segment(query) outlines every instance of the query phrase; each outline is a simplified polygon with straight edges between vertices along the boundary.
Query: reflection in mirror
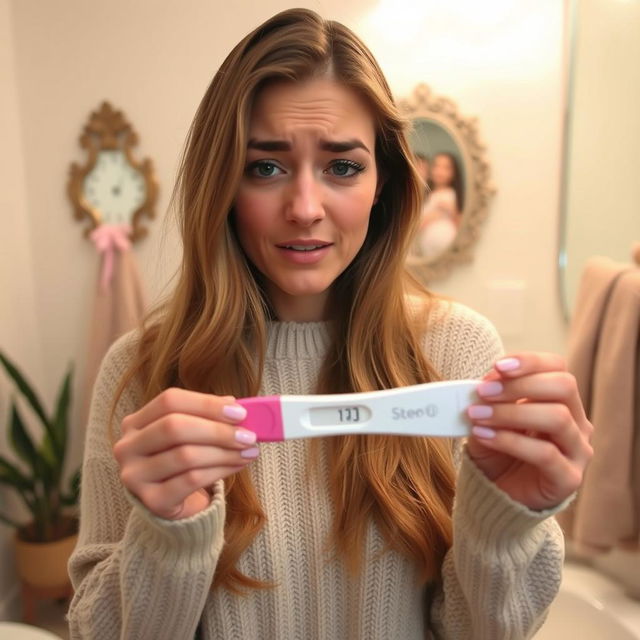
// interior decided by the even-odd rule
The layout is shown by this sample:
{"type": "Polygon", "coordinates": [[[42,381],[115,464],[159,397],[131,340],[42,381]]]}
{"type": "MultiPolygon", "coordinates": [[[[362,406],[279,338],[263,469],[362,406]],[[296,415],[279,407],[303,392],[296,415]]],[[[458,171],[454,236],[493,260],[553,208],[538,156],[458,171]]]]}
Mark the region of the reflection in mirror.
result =
{"type": "Polygon", "coordinates": [[[426,264],[433,264],[453,243],[461,224],[464,206],[465,175],[461,152],[454,140],[447,130],[435,121],[427,118],[416,118],[410,141],[421,175],[426,184],[421,219],[418,233],[413,249],[415,256],[424,258],[426,264]]]}
{"type": "Polygon", "coordinates": [[[417,85],[411,98],[399,102],[400,108],[413,124],[410,134],[410,143],[415,155],[415,164],[425,183],[425,193],[420,224],[408,260],[408,267],[425,283],[446,276],[455,264],[471,261],[481,224],[487,214],[489,200],[495,190],[490,183],[490,172],[483,145],[479,142],[475,119],[459,116],[455,103],[446,98],[434,96],[426,84],[417,85]]]}

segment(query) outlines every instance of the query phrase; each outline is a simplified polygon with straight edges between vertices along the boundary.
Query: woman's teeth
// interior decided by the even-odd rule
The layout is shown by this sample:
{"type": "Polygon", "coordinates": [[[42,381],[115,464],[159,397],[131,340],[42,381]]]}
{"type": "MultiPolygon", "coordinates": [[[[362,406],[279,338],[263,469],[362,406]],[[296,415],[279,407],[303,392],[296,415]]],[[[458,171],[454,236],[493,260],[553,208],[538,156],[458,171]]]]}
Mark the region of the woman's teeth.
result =
{"type": "Polygon", "coordinates": [[[285,247],[286,249],[290,249],[298,251],[310,251],[315,250],[327,245],[305,246],[294,245],[290,245],[285,247]]]}

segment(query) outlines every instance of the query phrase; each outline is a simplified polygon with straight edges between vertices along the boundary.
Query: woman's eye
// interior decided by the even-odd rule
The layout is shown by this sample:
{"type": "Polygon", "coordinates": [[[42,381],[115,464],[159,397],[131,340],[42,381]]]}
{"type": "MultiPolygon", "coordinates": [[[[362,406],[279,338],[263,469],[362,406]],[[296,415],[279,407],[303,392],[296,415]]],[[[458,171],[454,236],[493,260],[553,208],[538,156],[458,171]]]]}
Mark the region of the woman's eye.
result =
{"type": "Polygon", "coordinates": [[[328,169],[333,172],[332,175],[339,177],[352,177],[361,172],[365,168],[360,163],[343,160],[334,162],[328,169]]]}
{"type": "Polygon", "coordinates": [[[281,170],[278,166],[271,162],[265,161],[258,161],[253,163],[249,166],[247,170],[249,174],[255,177],[264,178],[274,177],[272,176],[278,175],[277,172],[281,172],[281,170]]]}

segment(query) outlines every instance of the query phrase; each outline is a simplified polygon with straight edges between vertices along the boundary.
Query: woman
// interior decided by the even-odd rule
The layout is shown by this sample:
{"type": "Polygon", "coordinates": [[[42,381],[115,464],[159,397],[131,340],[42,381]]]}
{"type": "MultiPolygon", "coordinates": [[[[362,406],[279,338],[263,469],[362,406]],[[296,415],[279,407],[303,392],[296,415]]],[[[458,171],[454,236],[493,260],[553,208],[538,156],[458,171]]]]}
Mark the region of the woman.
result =
{"type": "Polygon", "coordinates": [[[502,351],[496,332],[484,318],[462,306],[438,301],[407,276],[403,263],[419,216],[422,188],[390,90],[371,54],[349,29],[304,10],[289,10],[275,16],[241,41],[225,60],[204,97],[191,128],[177,187],[184,251],[180,280],[171,299],[137,332],[120,339],[105,357],[95,389],[84,462],[80,540],[69,565],[76,593],[69,614],[72,638],[203,638],[367,638],[487,638],[527,637],[540,624],[560,582],[563,541],[552,516],[576,490],[589,454],[587,423],[572,379],[556,356],[523,352],[493,364],[502,351]],[[446,439],[385,436],[346,436],[255,445],[254,434],[236,426],[245,414],[234,398],[260,394],[358,391],[394,387],[438,379],[479,377],[490,370],[479,390],[483,401],[469,410],[477,427],[463,450],[446,439]]]}
{"type": "Polygon", "coordinates": [[[454,241],[460,225],[463,206],[463,191],[461,174],[457,160],[453,154],[446,152],[440,152],[434,155],[430,177],[428,184],[429,188],[423,208],[420,226],[419,243],[421,255],[429,261],[433,260],[443,253],[454,241]]]}
{"type": "Polygon", "coordinates": [[[456,156],[448,152],[440,152],[434,155],[429,184],[432,196],[438,192],[446,193],[452,202],[451,207],[452,212],[460,215],[464,207],[462,176],[456,156]]]}

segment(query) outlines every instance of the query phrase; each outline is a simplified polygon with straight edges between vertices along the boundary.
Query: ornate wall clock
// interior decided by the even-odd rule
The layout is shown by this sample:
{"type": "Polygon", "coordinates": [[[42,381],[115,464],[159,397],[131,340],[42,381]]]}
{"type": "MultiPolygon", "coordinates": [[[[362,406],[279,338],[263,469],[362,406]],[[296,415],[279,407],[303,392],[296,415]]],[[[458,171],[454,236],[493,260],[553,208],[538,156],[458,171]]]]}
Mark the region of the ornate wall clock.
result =
{"type": "Polygon", "coordinates": [[[132,149],[138,142],[138,136],[121,112],[114,110],[108,102],[103,102],[99,110],[91,114],[80,138],[80,146],[89,153],[84,167],[72,162],[68,187],[68,194],[73,205],[75,218],[81,221],[87,218],[91,225],[84,231],[86,235],[101,225],[131,225],[130,240],[135,241],[144,237],[148,230],[141,225],[142,216],[155,217],[154,209],[158,188],[153,172],[151,160],[146,158],[138,162],[133,158],[132,149]]]}

